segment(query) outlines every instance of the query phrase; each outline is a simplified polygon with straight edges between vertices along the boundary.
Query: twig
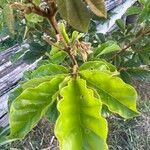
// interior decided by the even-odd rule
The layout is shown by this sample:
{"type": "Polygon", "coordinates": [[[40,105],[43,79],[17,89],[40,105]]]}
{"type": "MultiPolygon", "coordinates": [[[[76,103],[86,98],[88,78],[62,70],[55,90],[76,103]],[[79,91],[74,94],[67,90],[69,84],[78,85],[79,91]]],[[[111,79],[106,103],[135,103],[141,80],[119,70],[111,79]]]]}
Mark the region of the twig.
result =
{"type": "Polygon", "coordinates": [[[56,35],[56,37],[57,41],[62,42],[63,42],[64,46],[64,50],[55,43],[48,38],[49,37],[43,36],[43,38],[44,40],[51,45],[55,46],[56,47],[61,50],[63,50],[67,52],[72,62],[72,74],[75,78],[76,77],[78,68],[78,64],[76,60],[75,55],[72,48],[66,43],[64,42],[61,34],[59,30],[58,24],[56,19],[57,11],[56,1],[54,0],[45,0],[49,8],[45,10],[41,9],[40,7],[35,5],[35,4],[31,2],[32,5],[31,6],[27,6],[21,3],[17,2],[13,3],[11,6],[15,7],[20,10],[25,12],[23,13],[27,14],[34,13],[43,17],[47,18],[50,23],[55,31],[56,35]]]}
{"type": "Polygon", "coordinates": [[[112,60],[118,55],[119,55],[123,53],[134,44],[138,41],[145,35],[146,35],[148,31],[144,31],[143,27],[140,31],[141,31],[141,34],[139,35],[134,39],[126,46],[120,51],[114,55],[111,59],[112,60]]]}
{"type": "Polygon", "coordinates": [[[47,37],[45,35],[41,37],[44,39],[42,40],[45,40],[48,44],[53,45],[53,46],[58,48],[60,50],[64,50],[62,48],[57,45],[57,44],[52,41],[47,37]]]}

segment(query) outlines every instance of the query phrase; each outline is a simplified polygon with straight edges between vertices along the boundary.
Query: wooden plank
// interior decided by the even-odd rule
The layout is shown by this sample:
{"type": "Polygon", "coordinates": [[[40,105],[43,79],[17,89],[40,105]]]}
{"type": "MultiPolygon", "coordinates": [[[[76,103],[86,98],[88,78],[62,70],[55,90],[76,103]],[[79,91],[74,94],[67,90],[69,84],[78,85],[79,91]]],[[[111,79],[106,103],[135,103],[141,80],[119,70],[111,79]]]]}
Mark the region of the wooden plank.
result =
{"type": "Polygon", "coordinates": [[[30,65],[23,63],[20,65],[16,67],[18,68],[13,68],[15,69],[10,71],[12,72],[10,72],[6,75],[0,78],[0,96],[1,96],[5,93],[11,89],[12,89],[13,85],[14,85],[20,80],[23,75],[24,72],[34,68],[36,67],[36,63],[35,63],[31,65],[30,65]]]}
{"type": "MultiPolygon", "coordinates": [[[[8,114],[7,101],[10,91],[16,87],[19,81],[22,77],[24,72],[30,70],[34,69],[36,67],[37,63],[40,59],[35,62],[36,63],[31,64],[27,64],[21,60],[20,60],[15,63],[14,64],[9,61],[10,56],[15,52],[20,51],[20,49],[23,47],[21,46],[16,45],[0,53],[0,126],[4,127],[8,125],[8,114]]],[[[22,45],[25,46],[29,46],[26,44],[22,45]]]]}
{"type": "Polygon", "coordinates": [[[25,43],[21,45],[21,46],[17,44],[10,48],[1,52],[0,53],[0,66],[4,64],[5,63],[10,60],[10,56],[14,54],[15,52],[19,52],[19,51],[23,49],[21,48],[28,48],[29,46],[29,45],[25,43]]]}
{"type": "Polygon", "coordinates": [[[127,0],[125,3],[118,6],[111,11],[112,14],[114,14],[109,20],[104,23],[101,24],[101,22],[97,27],[97,32],[100,33],[106,34],[106,33],[110,32],[117,19],[119,19],[124,15],[128,8],[134,4],[137,0],[127,0]]]}
{"type": "Polygon", "coordinates": [[[4,129],[7,125],[8,127],[9,122],[8,117],[8,113],[1,119],[0,123],[0,127],[4,127],[4,129]]]}

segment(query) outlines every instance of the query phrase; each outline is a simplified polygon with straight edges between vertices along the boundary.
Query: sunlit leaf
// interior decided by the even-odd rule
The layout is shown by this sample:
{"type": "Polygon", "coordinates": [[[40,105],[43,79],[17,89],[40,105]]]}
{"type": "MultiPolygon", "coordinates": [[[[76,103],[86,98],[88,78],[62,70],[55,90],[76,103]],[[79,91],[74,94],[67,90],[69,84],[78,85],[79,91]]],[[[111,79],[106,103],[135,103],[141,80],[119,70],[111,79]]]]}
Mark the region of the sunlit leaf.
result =
{"type": "Polygon", "coordinates": [[[64,78],[60,77],[57,77],[48,82],[44,82],[44,83],[35,88],[29,88],[23,91],[19,97],[12,102],[10,109],[9,121],[10,123],[10,132],[9,139],[23,139],[27,133],[31,131],[33,127],[35,127],[38,122],[47,111],[52,102],[52,96],[59,90],[59,86],[60,82],[62,82],[64,78]]]}
{"type": "Polygon", "coordinates": [[[102,60],[103,61],[91,61],[87,62],[80,66],[80,70],[97,70],[101,71],[108,70],[112,72],[116,71],[116,67],[111,64],[107,62],[102,60]]]}
{"type": "Polygon", "coordinates": [[[31,73],[32,78],[37,78],[45,76],[55,75],[60,74],[64,74],[68,73],[68,70],[64,67],[60,65],[52,64],[46,64],[48,65],[43,65],[38,68],[34,71],[33,71],[32,75],[31,73]]]}
{"type": "Polygon", "coordinates": [[[58,108],[60,115],[57,121],[56,122],[55,133],[59,141],[61,150],[107,150],[108,148],[106,144],[107,130],[107,124],[105,119],[101,117],[100,111],[101,109],[102,104],[101,103],[98,99],[94,97],[94,94],[92,90],[87,88],[86,82],[83,80],[79,78],[75,79],[77,80],[72,79],[69,83],[68,86],[63,88],[61,92],[62,100],[59,101],[58,108]]]}
{"type": "Polygon", "coordinates": [[[97,71],[88,71],[84,70],[86,71],[81,71],[80,74],[89,84],[91,86],[96,89],[101,98],[102,102],[109,108],[109,110],[115,113],[117,113],[121,116],[125,118],[131,118],[136,116],[139,114],[136,108],[137,93],[133,87],[125,83],[118,77],[113,76],[103,72],[97,71]]]}

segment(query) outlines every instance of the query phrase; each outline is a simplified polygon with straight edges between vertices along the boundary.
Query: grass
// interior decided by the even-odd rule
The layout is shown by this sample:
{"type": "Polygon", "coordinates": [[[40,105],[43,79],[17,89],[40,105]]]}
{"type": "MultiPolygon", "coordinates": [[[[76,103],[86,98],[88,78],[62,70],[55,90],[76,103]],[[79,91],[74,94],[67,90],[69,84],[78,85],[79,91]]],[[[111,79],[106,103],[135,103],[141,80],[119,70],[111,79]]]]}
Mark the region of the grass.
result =
{"type": "MultiPolygon", "coordinates": [[[[139,111],[141,112],[141,116],[131,119],[126,121],[121,118],[116,117],[112,115],[109,119],[109,136],[108,140],[109,148],[111,150],[150,150],[150,101],[140,101],[138,105],[139,111]]],[[[49,123],[44,118],[38,125],[26,138],[25,140],[21,142],[19,141],[8,144],[2,147],[0,147],[0,150],[58,150],[56,138],[54,137],[53,130],[54,126],[53,125],[49,125],[49,123]]]]}
{"type": "Polygon", "coordinates": [[[39,123],[29,134],[25,139],[26,140],[21,141],[17,141],[13,142],[10,144],[5,145],[1,147],[0,146],[0,150],[57,150],[57,141],[55,137],[54,136],[53,131],[54,127],[51,123],[51,126],[48,121],[45,119],[44,119],[39,122],[39,123]]]}
{"type": "Polygon", "coordinates": [[[110,128],[109,135],[108,143],[110,148],[110,150],[150,150],[150,101],[141,101],[139,104],[139,111],[141,112],[141,116],[128,120],[126,120],[126,121],[119,118],[114,117],[110,118],[109,123],[110,128]]]}

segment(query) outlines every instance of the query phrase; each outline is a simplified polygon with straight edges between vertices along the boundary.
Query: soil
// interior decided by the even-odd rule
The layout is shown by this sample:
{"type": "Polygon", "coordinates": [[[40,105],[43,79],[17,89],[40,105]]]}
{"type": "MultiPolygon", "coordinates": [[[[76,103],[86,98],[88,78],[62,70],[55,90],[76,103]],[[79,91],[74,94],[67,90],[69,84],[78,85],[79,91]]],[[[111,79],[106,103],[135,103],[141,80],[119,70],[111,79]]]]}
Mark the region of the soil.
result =
{"type": "Polygon", "coordinates": [[[133,82],[134,86],[136,89],[138,93],[139,99],[144,100],[150,100],[150,81],[149,80],[145,81],[141,81],[138,80],[134,81],[133,82]]]}

